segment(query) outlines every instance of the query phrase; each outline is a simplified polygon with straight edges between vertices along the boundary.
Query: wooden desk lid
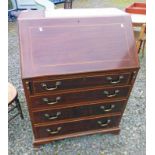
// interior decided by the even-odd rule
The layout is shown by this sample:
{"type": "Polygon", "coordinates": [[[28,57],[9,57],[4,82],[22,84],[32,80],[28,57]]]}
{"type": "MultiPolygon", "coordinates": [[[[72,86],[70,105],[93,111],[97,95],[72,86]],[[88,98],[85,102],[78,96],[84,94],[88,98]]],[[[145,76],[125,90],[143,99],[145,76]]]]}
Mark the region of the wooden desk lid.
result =
{"type": "Polygon", "coordinates": [[[77,16],[74,15],[69,17],[62,17],[58,15],[50,18],[45,18],[43,12],[37,11],[29,11],[21,14],[19,18],[19,36],[20,40],[21,56],[22,78],[26,78],[40,76],[51,75],[72,74],[76,73],[91,72],[108,70],[130,68],[136,68],[139,66],[138,61],[138,56],[135,49],[135,42],[132,27],[131,17],[127,14],[122,11],[115,9],[107,10],[107,14],[105,9],[99,9],[100,14],[93,11],[95,9],[90,9],[87,14],[87,16],[80,14],[77,16]],[[92,14],[89,16],[88,14],[92,14]]]}

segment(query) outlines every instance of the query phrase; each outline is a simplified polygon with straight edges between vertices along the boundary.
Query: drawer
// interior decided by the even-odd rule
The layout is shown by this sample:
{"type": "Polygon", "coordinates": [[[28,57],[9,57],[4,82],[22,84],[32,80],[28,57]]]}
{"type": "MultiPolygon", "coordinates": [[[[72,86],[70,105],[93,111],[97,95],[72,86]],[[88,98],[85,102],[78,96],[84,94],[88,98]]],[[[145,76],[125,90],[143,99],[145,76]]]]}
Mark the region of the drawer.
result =
{"type": "Polygon", "coordinates": [[[124,101],[109,102],[103,103],[105,102],[97,103],[99,104],[87,105],[79,106],[67,108],[56,108],[51,110],[37,111],[33,112],[32,116],[33,114],[34,123],[38,123],[51,122],[59,120],[68,119],[76,118],[81,117],[94,115],[105,114],[116,112],[122,112],[124,109],[126,104],[126,100],[122,100],[124,101]]]}
{"type": "Polygon", "coordinates": [[[67,134],[71,134],[80,132],[94,130],[101,129],[105,129],[117,126],[119,124],[120,120],[120,115],[114,115],[116,116],[103,117],[92,119],[90,119],[79,121],[64,123],[56,124],[52,125],[42,126],[34,127],[35,133],[35,138],[42,138],[53,137],[67,134]]]}
{"type": "Polygon", "coordinates": [[[31,102],[30,106],[33,108],[37,108],[61,105],[70,104],[74,105],[75,104],[81,102],[93,101],[100,100],[110,100],[120,98],[126,98],[128,95],[130,88],[130,86],[123,86],[125,87],[121,87],[105,88],[99,88],[94,90],[94,89],[87,91],[72,92],[68,93],[64,93],[52,95],[43,95],[34,97],[30,97],[31,102]]]}
{"type": "Polygon", "coordinates": [[[130,73],[113,73],[115,74],[101,75],[92,76],[82,77],[78,77],[70,79],[63,79],[47,80],[33,81],[33,86],[32,91],[35,95],[35,93],[49,92],[53,92],[61,90],[73,89],[89,87],[96,86],[107,86],[128,84],[130,76],[130,73]]]}

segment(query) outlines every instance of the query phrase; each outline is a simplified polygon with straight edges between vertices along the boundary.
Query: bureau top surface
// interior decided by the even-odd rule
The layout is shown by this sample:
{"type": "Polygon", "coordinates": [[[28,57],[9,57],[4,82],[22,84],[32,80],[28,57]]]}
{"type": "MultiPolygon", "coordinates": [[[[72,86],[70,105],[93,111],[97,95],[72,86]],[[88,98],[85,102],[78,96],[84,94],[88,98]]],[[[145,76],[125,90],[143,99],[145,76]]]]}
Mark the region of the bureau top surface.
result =
{"type": "Polygon", "coordinates": [[[43,11],[31,11],[23,12],[20,16],[18,20],[19,28],[19,34],[21,57],[22,78],[28,78],[53,75],[74,74],[88,72],[104,71],[111,70],[132,68],[136,68],[139,66],[138,61],[138,56],[136,52],[135,42],[132,28],[131,17],[127,14],[119,10],[115,9],[87,9],[90,11],[86,12],[86,9],[76,9],[72,12],[71,10],[61,10],[49,15],[51,17],[45,17],[43,11]],[[62,16],[59,14],[63,14],[62,16]]]}

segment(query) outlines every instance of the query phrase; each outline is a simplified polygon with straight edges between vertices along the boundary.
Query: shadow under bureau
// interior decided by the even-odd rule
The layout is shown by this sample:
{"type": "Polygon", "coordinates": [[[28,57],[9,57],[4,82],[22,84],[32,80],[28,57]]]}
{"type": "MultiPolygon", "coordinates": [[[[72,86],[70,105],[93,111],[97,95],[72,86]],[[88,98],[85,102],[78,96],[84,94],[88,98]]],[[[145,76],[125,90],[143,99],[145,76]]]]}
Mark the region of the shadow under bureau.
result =
{"type": "Polygon", "coordinates": [[[117,9],[108,8],[110,9],[80,9],[79,15],[79,9],[67,10],[53,10],[51,17],[46,18],[43,11],[29,11],[21,13],[18,20],[19,30],[19,36],[21,56],[21,63],[22,79],[34,135],[34,146],[61,139],[97,133],[109,133],[118,134],[120,130],[119,125],[139,69],[138,56],[136,52],[135,43],[132,27],[131,19],[129,15],[117,9]]]}

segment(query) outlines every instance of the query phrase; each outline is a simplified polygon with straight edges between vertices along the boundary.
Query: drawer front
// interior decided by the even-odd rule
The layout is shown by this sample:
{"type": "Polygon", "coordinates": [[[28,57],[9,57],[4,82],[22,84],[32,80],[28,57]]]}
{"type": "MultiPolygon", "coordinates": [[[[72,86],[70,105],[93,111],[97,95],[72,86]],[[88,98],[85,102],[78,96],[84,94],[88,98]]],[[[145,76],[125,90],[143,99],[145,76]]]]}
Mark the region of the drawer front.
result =
{"type": "Polygon", "coordinates": [[[72,118],[76,118],[81,117],[94,115],[105,114],[116,112],[122,112],[122,109],[123,111],[126,104],[125,101],[115,101],[117,102],[101,103],[93,105],[88,105],[80,106],[69,108],[65,108],[49,110],[42,111],[36,112],[33,113],[34,123],[52,122],[54,121],[72,118]]]}
{"type": "Polygon", "coordinates": [[[86,131],[93,130],[101,129],[105,129],[117,126],[119,124],[120,120],[120,115],[116,115],[116,116],[103,117],[95,119],[92,119],[73,122],[58,124],[45,126],[39,127],[35,127],[35,138],[42,138],[58,136],[67,134],[71,134],[73,133],[86,131]]]}
{"type": "Polygon", "coordinates": [[[101,75],[90,77],[85,77],[69,79],[62,79],[52,80],[34,81],[33,84],[33,89],[34,93],[51,92],[53,92],[61,90],[72,89],[88,87],[97,86],[105,86],[103,85],[109,86],[118,84],[120,85],[124,84],[128,84],[129,79],[130,77],[130,73],[121,73],[123,74],[118,73],[120,74],[108,75],[101,75]]]}
{"type": "Polygon", "coordinates": [[[113,99],[122,98],[127,97],[129,92],[130,86],[126,86],[124,87],[106,88],[99,89],[95,90],[84,91],[68,93],[63,93],[55,95],[44,95],[35,97],[31,97],[31,107],[34,108],[45,107],[50,106],[54,106],[68,104],[73,104],[81,102],[92,101],[98,100],[113,99]]]}

